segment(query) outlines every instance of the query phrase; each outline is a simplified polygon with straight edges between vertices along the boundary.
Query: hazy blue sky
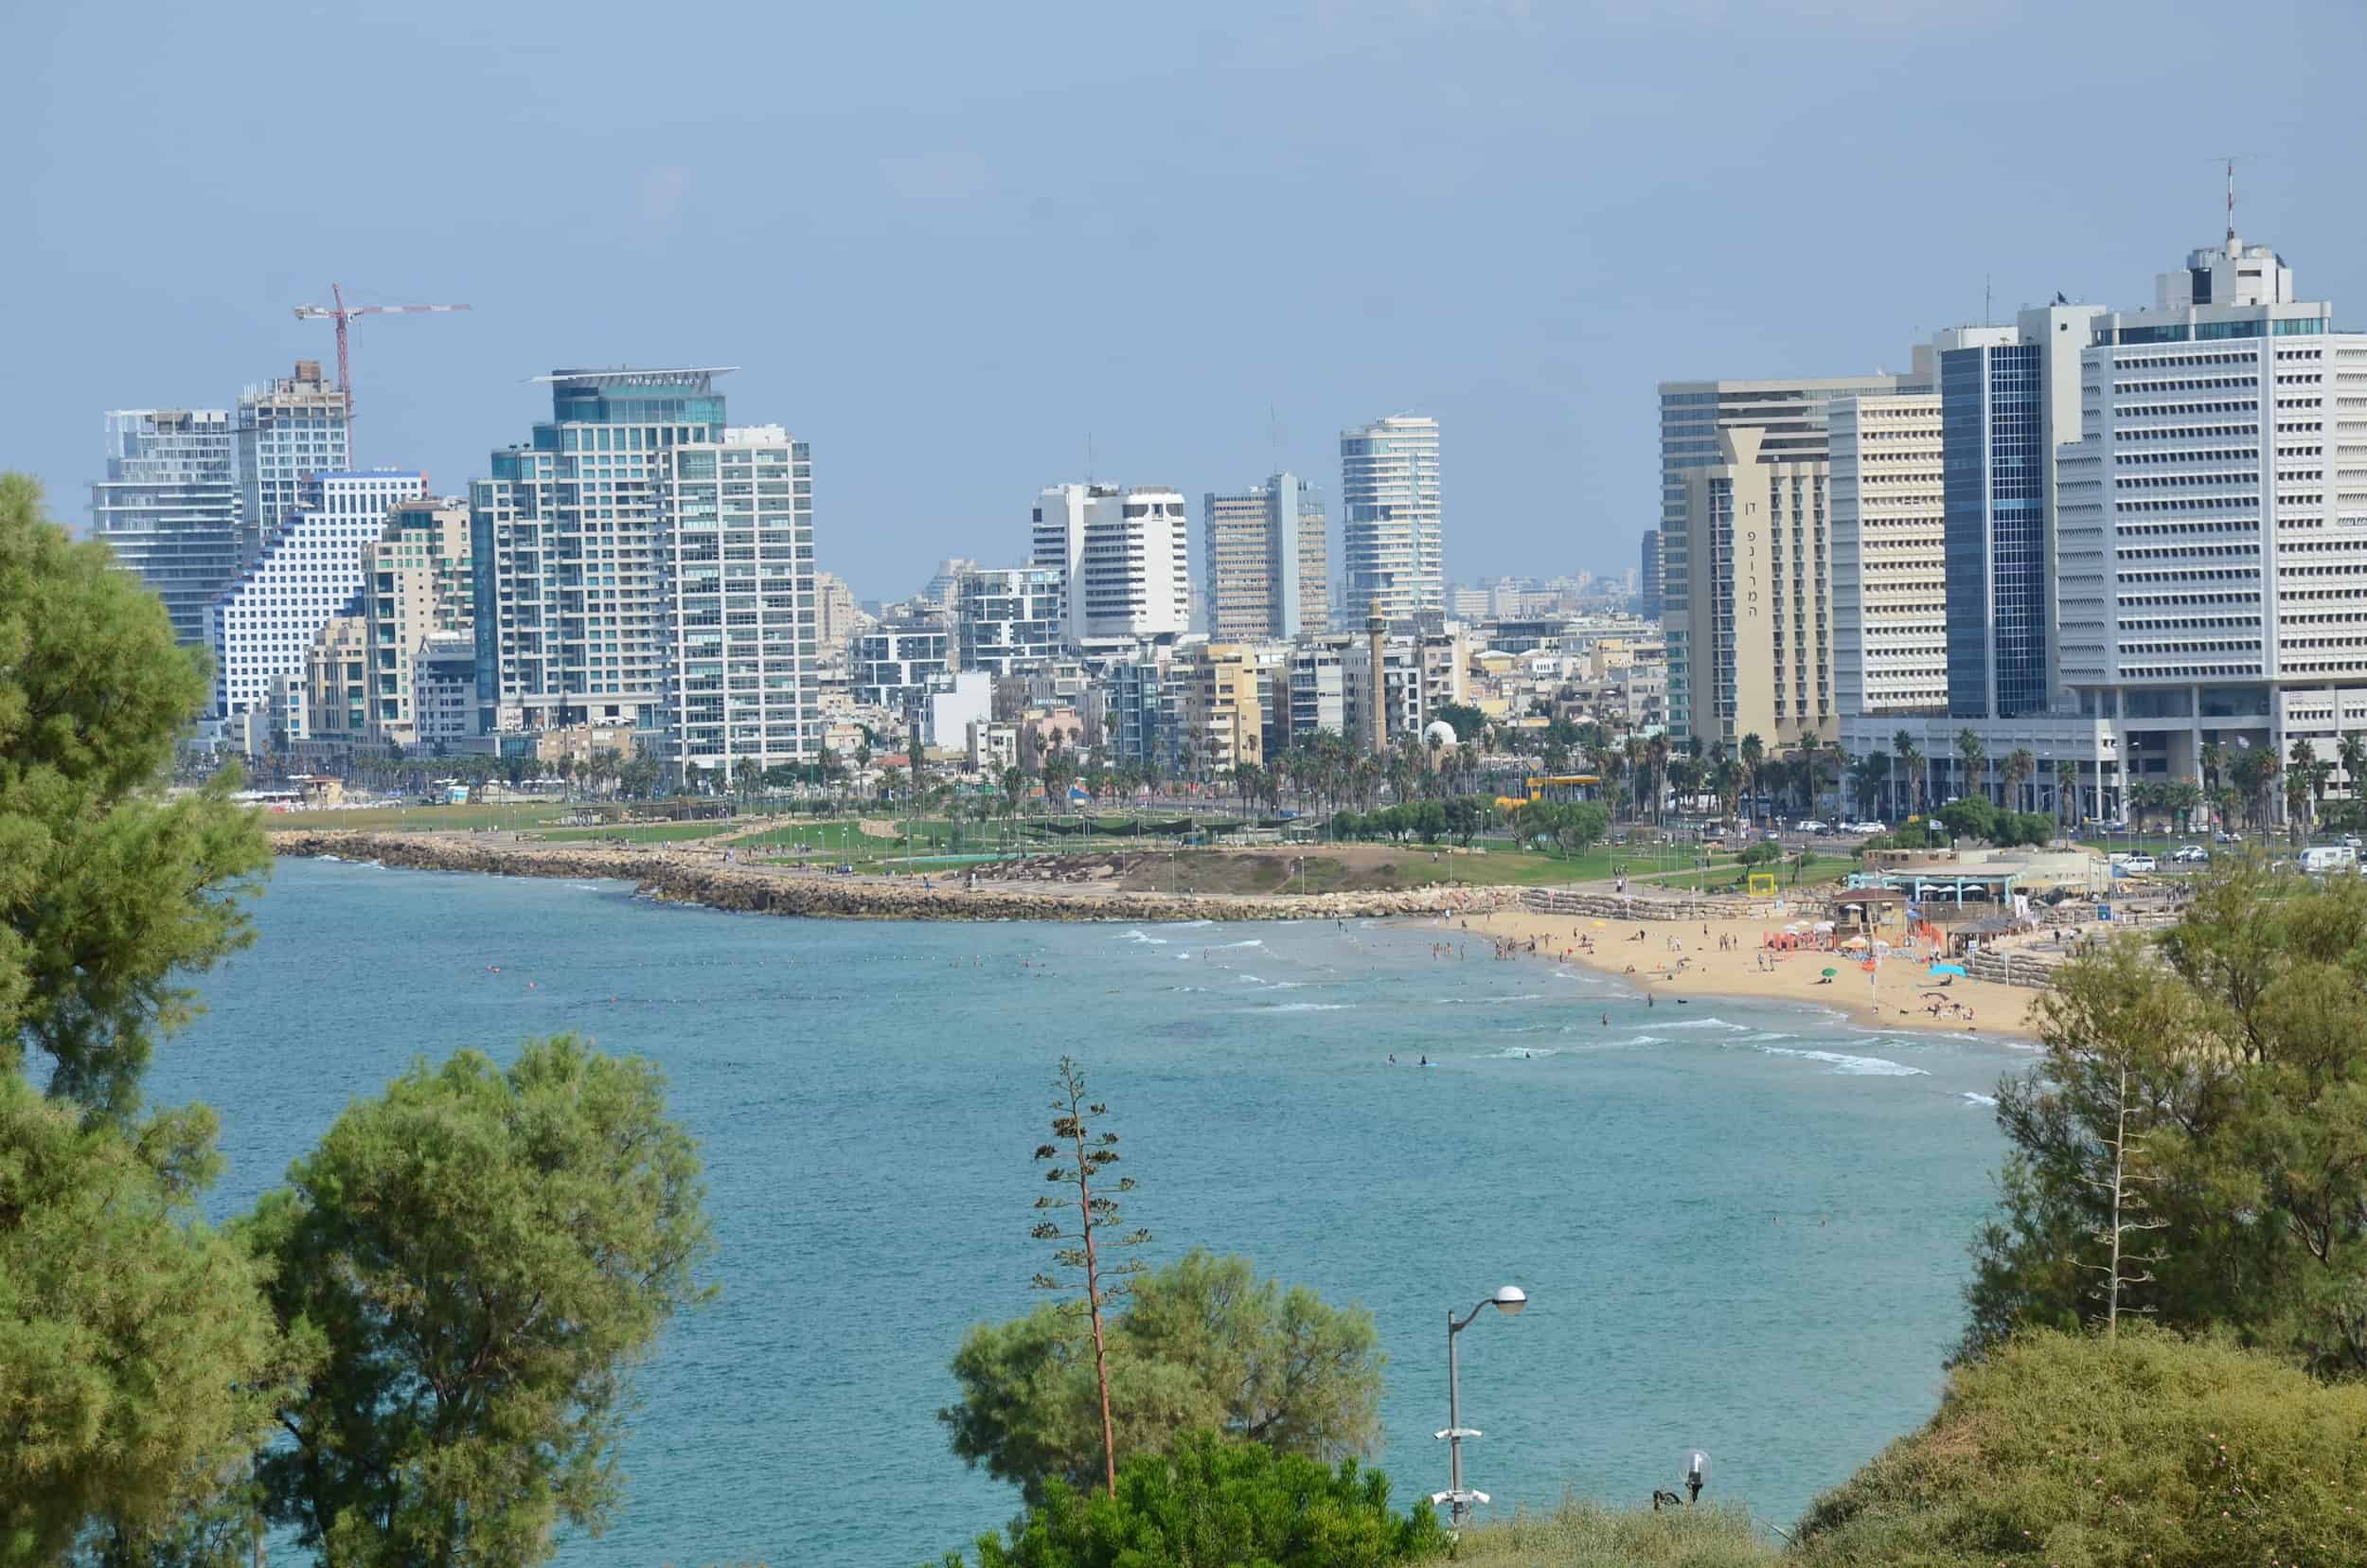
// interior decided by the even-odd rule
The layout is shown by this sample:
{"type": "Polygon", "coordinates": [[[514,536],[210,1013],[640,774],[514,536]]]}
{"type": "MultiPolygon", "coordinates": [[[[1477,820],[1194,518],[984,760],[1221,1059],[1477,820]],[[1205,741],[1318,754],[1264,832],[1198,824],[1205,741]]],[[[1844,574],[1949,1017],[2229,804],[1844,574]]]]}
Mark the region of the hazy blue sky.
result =
{"type": "Polygon", "coordinates": [[[2218,152],[2243,151],[2241,228],[2285,252],[2305,294],[2367,323],[2367,7],[2357,0],[2020,4],[2018,0],[1676,0],[1636,5],[1430,3],[687,5],[421,0],[372,5],[19,4],[6,21],[12,70],[0,108],[9,223],[0,233],[0,463],[39,472],[61,517],[83,520],[106,407],[222,405],[302,355],[330,358],[330,330],[289,314],[342,280],[350,299],[471,302],[472,315],[366,322],[356,329],[363,461],[419,465],[455,492],[546,406],[526,378],[558,365],[722,364],[735,419],[785,423],[815,447],[819,559],[868,597],[910,592],[940,554],[1021,561],[1034,490],[1084,473],[1090,431],[1096,476],[1204,491],[1290,466],[1336,492],[1339,428],[1397,410],[1442,419],[1450,574],[1626,568],[1658,507],[1654,382],[1691,375],[1840,374],[1904,365],[1911,341],[1981,312],[1984,273],[2002,311],[2053,295],[2145,304],[2155,274],[2220,234],[2218,152]]]}

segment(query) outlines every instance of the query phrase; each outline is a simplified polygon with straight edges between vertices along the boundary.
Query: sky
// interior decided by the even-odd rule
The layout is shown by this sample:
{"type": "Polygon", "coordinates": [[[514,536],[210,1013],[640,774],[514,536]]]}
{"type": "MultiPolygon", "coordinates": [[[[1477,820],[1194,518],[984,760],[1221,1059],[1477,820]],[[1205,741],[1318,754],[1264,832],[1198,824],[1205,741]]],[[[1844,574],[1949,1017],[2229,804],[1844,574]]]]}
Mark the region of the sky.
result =
{"type": "Polygon", "coordinates": [[[243,6],[15,4],[5,23],[13,66],[0,118],[0,467],[34,472],[61,520],[83,526],[107,408],[223,405],[305,357],[334,361],[329,325],[292,316],[342,282],[349,301],[471,304],[472,313],[364,320],[353,330],[360,461],[419,468],[454,494],[549,408],[533,377],[560,366],[721,365],[734,422],[786,424],[814,450],[817,560],[870,598],[913,593],[944,555],[1019,563],[1037,490],[1083,477],[1228,491],[1286,467],[1337,494],[1339,431],[1396,412],[1439,419],[1449,576],[1625,571],[1658,512],[1657,381],[1904,369],[1911,345],[1943,327],[2053,298],[2146,305],[2156,275],[2223,232],[2223,154],[2240,153],[2238,228],[2284,253],[2305,296],[2367,324],[2367,6],[2355,1],[1684,0],[1614,4],[1433,0],[784,4],[489,0],[243,6]]]}

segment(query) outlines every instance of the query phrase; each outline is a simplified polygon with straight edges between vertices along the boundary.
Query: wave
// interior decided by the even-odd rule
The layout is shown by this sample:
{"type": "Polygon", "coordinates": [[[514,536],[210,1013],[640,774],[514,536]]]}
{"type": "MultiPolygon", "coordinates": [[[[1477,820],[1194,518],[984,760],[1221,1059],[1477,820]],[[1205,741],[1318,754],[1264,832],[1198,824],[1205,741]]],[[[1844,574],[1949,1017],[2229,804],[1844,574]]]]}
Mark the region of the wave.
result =
{"type": "Polygon", "coordinates": [[[1264,945],[1261,938],[1250,938],[1232,942],[1214,945],[1206,951],[1223,951],[1233,949],[1262,947],[1264,945]]]}
{"type": "Polygon", "coordinates": [[[1929,1076],[1925,1071],[1882,1058],[1860,1057],[1832,1052],[1757,1044],[1754,1048],[1766,1054],[1830,1064],[1834,1073],[1844,1076],[1929,1076]]]}
{"type": "Polygon", "coordinates": [[[1111,938],[1116,940],[1130,940],[1140,944],[1167,945],[1167,938],[1148,935],[1139,929],[1133,929],[1111,938]]]}
{"type": "Polygon", "coordinates": [[[1962,1097],[1968,1102],[1987,1107],[1994,1107],[2000,1102],[1993,1096],[1967,1091],[1962,1093],[1962,1097]]]}
{"type": "Polygon", "coordinates": [[[1480,1060],[1523,1060],[1547,1058],[1559,1054],[1554,1047],[1526,1047],[1509,1046],[1494,1053],[1481,1053],[1480,1060]]]}
{"type": "Polygon", "coordinates": [[[1167,922],[1168,929],[1182,930],[1211,926],[1216,922],[1203,918],[1184,921],[1167,922]]]}
{"type": "Polygon", "coordinates": [[[1714,1017],[1671,1023],[1661,1026],[1668,1028],[1690,1029],[1717,1028],[1737,1033],[1749,1033],[1753,1032],[1749,1025],[1738,1025],[1714,1017]]]}
{"type": "Polygon", "coordinates": [[[1260,1006],[1251,1009],[1257,1012],[1290,1013],[1339,1010],[1347,1010],[1354,1005],[1308,1002],[1293,1002],[1260,1006]]]}

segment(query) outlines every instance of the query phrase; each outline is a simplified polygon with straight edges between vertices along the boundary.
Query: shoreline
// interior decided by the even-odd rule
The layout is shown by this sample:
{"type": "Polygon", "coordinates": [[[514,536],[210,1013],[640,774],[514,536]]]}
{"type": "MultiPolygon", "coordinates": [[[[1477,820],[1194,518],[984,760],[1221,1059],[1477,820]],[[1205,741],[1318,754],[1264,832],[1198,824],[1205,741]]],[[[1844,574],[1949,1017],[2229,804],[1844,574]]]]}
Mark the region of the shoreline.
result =
{"type": "Polygon", "coordinates": [[[1174,894],[1044,886],[966,889],[958,876],[937,879],[838,876],[808,869],[727,862],[718,852],[669,846],[541,844],[472,834],[311,829],[272,833],[275,856],[371,862],[400,868],[559,879],[628,881],[646,897],[731,912],[827,918],[972,921],[1026,920],[1166,922],[1198,919],[1236,921],[1479,916],[1519,902],[1519,887],[1437,888],[1378,892],[1282,895],[1174,894]]]}
{"type": "Polygon", "coordinates": [[[1870,988],[1858,960],[1842,954],[1806,950],[1769,955],[1771,968],[1758,967],[1761,936],[1786,923],[1776,918],[1713,918],[1686,920],[1623,921],[1544,914],[1516,908],[1472,912],[1468,918],[1472,935],[1522,943],[1538,940],[1538,954],[1623,982],[1639,996],[1780,1004],[1838,1012],[1855,1025],[1888,1032],[1931,1033],[2036,1043],[2030,1008],[2043,991],[1983,979],[1953,977],[1944,989],[1933,986],[1918,963],[1883,964],[1870,988]],[[1927,995],[1946,998],[1939,1015],[1928,1010],[1927,995]],[[1592,953],[1577,945],[1581,935],[1594,938],[1592,953]],[[1840,971],[1828,985],[1821,982],[1826,967],[1840,971]],[[1730,948],[1719,952],[1718,937],[1730,937],[1730,948]]]}

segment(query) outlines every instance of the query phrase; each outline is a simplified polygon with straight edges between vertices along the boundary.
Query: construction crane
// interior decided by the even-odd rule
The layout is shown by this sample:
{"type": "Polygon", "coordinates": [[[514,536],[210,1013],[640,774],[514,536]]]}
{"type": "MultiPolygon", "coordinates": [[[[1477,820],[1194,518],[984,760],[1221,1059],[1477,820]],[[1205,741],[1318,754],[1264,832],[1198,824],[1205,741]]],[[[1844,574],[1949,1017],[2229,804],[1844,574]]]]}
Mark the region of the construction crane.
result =
{"type": "Polygon", "coordinates": [[[346,414],[348,461],[352,461],[355,396],[349,371],[348,329],[353,318],[374,314],[411,313],[439,313],[470,311],[468,304],[388,305],[347,306],[343,300],[341,285],[331,283],[333,304],[329,307],[305,306],[294,308],[297,319],[329,319],[335,322],[338,383],[347,400],[346,414]]]}

